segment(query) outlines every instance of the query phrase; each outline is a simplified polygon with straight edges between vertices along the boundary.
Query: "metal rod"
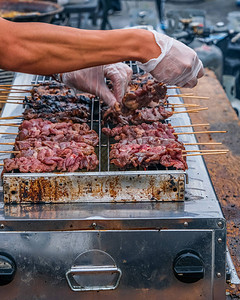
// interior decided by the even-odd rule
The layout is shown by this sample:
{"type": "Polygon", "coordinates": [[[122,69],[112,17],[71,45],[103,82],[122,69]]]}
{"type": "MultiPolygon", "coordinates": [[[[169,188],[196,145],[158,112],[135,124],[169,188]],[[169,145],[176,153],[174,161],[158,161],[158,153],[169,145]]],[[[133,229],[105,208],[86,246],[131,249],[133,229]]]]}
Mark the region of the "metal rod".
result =
{"type": "Polygon", "coordinates": [[[101,151],[102,143],[101,138],[102,140],[101,133],[101,105],[100,100],[99,98],[98,105],[98,115],[99,117],[98,122],[98,126],[99,142],[99,150],[98,148],[99,156],[99,173],[101,170],[101,151]]]}

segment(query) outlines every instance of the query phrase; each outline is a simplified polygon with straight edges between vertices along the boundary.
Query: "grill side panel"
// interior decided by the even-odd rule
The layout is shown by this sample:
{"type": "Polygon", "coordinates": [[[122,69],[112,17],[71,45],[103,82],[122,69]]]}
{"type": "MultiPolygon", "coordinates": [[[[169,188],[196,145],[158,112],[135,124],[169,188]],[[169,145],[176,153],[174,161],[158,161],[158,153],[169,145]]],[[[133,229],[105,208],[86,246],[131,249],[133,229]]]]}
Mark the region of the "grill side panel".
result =
{"type": "Polygon", "coordinates": [[[58,203],[81,202],[131,202],[154,201],[184,201],[185,179],[185,174],[180,171],[147,171],[144,172],[136,171],[134,172],[111,172],[79,173],[57,174],[5,174],[3,179],[4,185],[4,202],[9,204],[12,203],[58,203]]]}

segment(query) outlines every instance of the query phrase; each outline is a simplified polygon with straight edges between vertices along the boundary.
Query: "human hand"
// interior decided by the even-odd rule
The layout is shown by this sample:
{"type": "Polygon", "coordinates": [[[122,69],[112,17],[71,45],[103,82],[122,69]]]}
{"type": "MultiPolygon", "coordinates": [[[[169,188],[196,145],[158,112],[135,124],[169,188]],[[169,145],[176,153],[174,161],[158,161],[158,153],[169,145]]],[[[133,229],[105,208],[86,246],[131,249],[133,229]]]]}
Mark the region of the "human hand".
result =
{"type": "Polygon", "coordinates": [[[192,88],[197,84],[198,79],[204,75],[204,71],[202,63],[197,56],[196,52],[187,46],[180,42],[163,34],[157,32],[153,30],[152,32],[154,36],[155,41],[161,50],[161,54],[156,58],[151,59],[145,63],[138,63],[139,67],[145,71],[151,73],[159,82],[163,82],[170,85],[175,85],[183,87],[187,87],[192,88]]]}
{"type": "Polygon", "coordinates": [[[62,74],[62,82],[73,89],[91,93],[101,98],[104,102],[110,106],[114,106],[117,101],[121,102],[127,87],[132,75],[132,69],[123,63],[117,63],[108,65],[94,67],[75,71],[62,74]],[[111,79],[113,86],[113,92],[111,92],[106,83],[105,78],[111,79]]]}

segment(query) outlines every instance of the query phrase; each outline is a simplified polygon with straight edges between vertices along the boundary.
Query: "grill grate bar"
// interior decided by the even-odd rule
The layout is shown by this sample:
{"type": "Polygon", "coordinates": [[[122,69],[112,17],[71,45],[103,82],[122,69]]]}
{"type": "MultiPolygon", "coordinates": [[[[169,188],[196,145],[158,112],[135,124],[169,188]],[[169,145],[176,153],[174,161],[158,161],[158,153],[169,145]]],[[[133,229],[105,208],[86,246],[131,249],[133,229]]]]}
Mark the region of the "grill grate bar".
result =
{"type": "Polygon", "coordinates": [[[93,130],[93,126],[94,122],[93,118],[94,112],[94,99],[92,99],[91,104],[91,120],[90,125],[91,123],[90,127],[92,131],[93,130]]]}
{"type": "Polygon", "coordinates": [[[102,158],[101,151],[102,146],[101,141],[101,104],[99,99],[98,102],[98,117],[99,115],[98,123],[98,127],[99,143],[99,172],[101,172],[101,156],[102,158]]]}

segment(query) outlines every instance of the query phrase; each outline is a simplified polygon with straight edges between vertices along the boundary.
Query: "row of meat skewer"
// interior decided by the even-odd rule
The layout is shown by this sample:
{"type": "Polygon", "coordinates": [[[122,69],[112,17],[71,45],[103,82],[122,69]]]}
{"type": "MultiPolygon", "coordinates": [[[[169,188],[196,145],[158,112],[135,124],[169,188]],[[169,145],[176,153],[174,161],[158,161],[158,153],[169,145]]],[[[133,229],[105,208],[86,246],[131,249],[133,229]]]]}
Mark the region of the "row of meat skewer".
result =
{"type": "MultiPolygon", "coordinates": [[[[72,172],[82,170],[92,171],[98,167],[99,159],[95,151],[99,143],[98,134],[86,124],[91,120],[91,104],[94,99],[94,95],[82,94],[74,95],[70,89],[59,83],[54,82],[35,86],[30,91],[31,96],[22,98],[8,98],[8,103],[18,101],[26,106],[23,115],[6,118],[6,120],[17,118],[24,121],[19,125],[15,123],[10,123],[3,126],[18,126],[19,130],[14,143],[14,149],[11,153],[16,157],[4,159],[4,172],[16,171],[25,173],[44,172],[72,172]]],[[[130,168],[156,166],[162,168],[187,169],[186,156],[195,154],[188,154],[183,143],[178,140],[178,135],[172,125],[164,121],[179,111],[174,110],[182,105],[169,104],[166,85],[157,82],[147,75],[134,77],[129,85],[128,90],[123,99],[122,105],[113,108],[103,107],[102,116],[103,127],[102,132],[113,141],[109,155],[110,162],[118,168],[126,170],[130,168]]],[[[201,110],[194,105],[186,111],[195,112],[201,110]]],[[[227,153],[222,151],[208,152],[206,154],[221,153],[227,153]]],[[[14,87],[18,92],[20,87],[14,87]]],[[[21,87],[22,92],[27,91],[21,87]]],[[[10,145],[12,143],[1,143],[10,145]]]]}

